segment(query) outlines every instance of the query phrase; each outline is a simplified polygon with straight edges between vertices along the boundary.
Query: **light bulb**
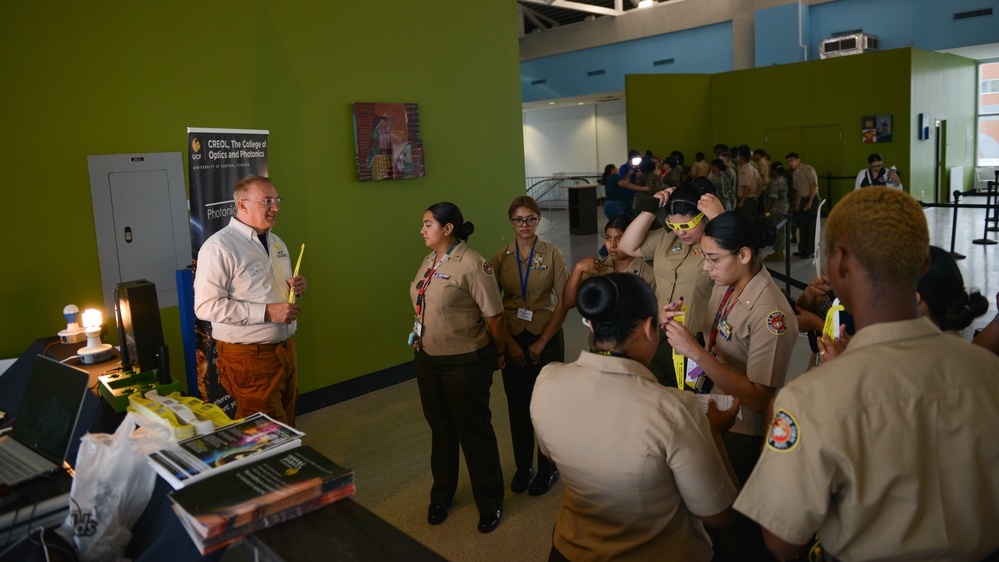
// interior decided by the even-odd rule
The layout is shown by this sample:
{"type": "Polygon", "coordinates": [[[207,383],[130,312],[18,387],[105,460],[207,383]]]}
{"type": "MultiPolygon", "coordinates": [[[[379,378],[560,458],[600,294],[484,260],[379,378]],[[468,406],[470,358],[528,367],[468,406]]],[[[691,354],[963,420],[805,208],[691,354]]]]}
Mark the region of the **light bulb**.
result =
{"type": "Polygon", "coordinates": [[[84,310],[82,317],[83,325],[85,329],[97,328],[101,328],[103,322],[102,313],[96,309],[91,308],[84,310]]]}
{"type": "Polygon", "coordinates": [[[102,343],[100,337],[103,327],[103,318],[101,312],[96,309],[86,309],[82,315],[82,320],[84,327],[84,332],[87,338],[87,347],[78,349],[78,354],[84,364],[91,364],[110,359],[111,355],[110,351],[112,347],[110,344],[102,343]]]}

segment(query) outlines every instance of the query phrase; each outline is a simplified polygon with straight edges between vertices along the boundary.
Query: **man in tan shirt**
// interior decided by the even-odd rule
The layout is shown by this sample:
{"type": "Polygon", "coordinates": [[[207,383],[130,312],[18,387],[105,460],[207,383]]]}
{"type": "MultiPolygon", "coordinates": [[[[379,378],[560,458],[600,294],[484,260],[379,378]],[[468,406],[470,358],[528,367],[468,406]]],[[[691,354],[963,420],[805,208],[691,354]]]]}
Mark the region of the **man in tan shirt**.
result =
{"type": "Polygon", "coordinates": [[[840,560],[980,560],[999,549],[999,439],[999,357],[942,332],[927,319],[919,317],[915,284],[928,263],[929,231],[920,205],[906,193],[883,187],[871,187],[848,194],[829,214],[826,246],[830,282],[846,308],[853,313],[857,330],[843,354],[794,380],[777,395],[764,451],[734,507],[761,525],[769,549],[783,561],[803,552],[816,532],[824,552],[840,560]]]}
{"type": "Polygon", "coordinates": [[[786,156],[786,163],[793,173],[793,187],[795,194],[793,210],[797,213],[797,222],[800,230],[799,243],[799,251],[793,255],[807,259],[813,257],[816,250],[815,237],[815,228],[818,203],[817,198],[817,175],[815,170],[812,166],[802,163],[798,153],[792,152],[786,156]]]}

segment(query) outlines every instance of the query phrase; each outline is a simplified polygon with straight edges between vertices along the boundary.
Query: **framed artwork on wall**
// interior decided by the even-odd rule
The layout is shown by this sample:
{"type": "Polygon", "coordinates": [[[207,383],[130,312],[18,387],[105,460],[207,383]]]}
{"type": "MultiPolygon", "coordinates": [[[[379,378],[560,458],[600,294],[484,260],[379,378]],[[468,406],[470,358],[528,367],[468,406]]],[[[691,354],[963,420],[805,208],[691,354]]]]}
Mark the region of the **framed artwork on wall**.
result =
{"type": "Polygon", "coordinates": [[[355,158],[359,178],[361,182],[424,177],[425,173],[424,151],[420,135],[420,125],[418,103],[393,103],[357,102],[353,104],[353,114],[355,158]]]}
{"type": "Polygon", "coordinates": [[[892,139],[892,114],[887,115],[865,116],[862,119],[862,143],[879,143],[890,142],[892,139]]]}

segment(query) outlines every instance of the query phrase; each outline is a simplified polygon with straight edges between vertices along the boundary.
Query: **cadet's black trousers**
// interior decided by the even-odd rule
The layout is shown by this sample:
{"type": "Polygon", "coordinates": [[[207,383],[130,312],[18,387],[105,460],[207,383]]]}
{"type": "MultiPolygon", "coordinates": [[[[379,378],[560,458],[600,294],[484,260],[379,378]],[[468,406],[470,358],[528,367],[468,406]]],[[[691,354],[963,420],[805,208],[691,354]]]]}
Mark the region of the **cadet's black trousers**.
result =
{"type": "Polygon", "coordinates": [[[490,344],[476,352],[446,356],[430,356],[421,350],[416,352],[414,362],[424,415],[432,431],[431,467],[434,481],[430,499],[431,504],[450,504],[457,489],[459,473],[459,446],[464,453],[469,472],[474,498],[480,514],[491,513],[501,508],[504,492],[503,478],[496,437],[491,422],[489,399],[495,363],[495,352],[490,344]]]}
{"type": "MultiPolygon", "coordinates": [[[[554,361],[564,361],[564,332],[560,329],[548,343],[540,355],[540,362],[536,365],[532,364],[528,347],[537,341],[539,337],[525,330],[513,337],[524,351],[527,364],[523,367],[519,367],[514,364],[508,352],[506,359],[506,365],[502,372],[504,389],[506,393],[515,461],[518,471],[527,472],[533,465],[535,446],[535,437],[533,425],[530,415],[530,406],[535,382],[543,366],[554,361]]],[[[538,474],[545,475],[550,474],[554,467],[538,449],[538,474]]]]}

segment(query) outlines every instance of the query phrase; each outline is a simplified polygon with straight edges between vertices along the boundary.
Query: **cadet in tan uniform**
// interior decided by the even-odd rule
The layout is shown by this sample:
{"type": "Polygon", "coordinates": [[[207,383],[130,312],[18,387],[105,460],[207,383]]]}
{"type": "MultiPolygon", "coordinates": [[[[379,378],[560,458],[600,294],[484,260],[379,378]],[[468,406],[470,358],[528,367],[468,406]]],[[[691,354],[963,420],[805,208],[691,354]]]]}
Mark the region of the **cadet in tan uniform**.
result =
{"type": "Polygon", "coordinates": [[[578,309],[593,331],[591,348],[570,364],[553,363],[545,367],[538,379],[531,408],[541,446],[562,471],[565,491],[557,516],[549,560],[622,560],[711,561],[712,546],[702,524],[725,527],[735,519],[729,505],[736,493],[734,477],[725,463],[720,434],[737,415],[734,407],[723,413],[711,407],[706,418],[694,395],[660,386],[644,364],[651,360],[659,341],[656,301],[649,287],[633,274],[613,273],[586,280],[580,287],[578,309]]]}
{"type": "Polygon", "coordinates": [[[514,198],[507,213],[515,233],[514,241],[497,250],[491,261],[503,298],[506,326],[506,365],[502,371],[504,388],[507,395],[514,454],[517,470],[511,482],[511,490],[518,494],[529,489],[530,495],[542,495],[552,487],[559,477],[558,470],[538,451],[538,471],[532,483],[535,442],[529,407],[535,380],[542,367],[551,361],[564,361],[564,338],[561,326],[565,318],[566,308],[557,306],[567,279],[565,259],[558,248],[540,239],[536,233],[541,216],[541,209],[535,200],[527,195],[514,198]]]}
{"type": "Polygon", "coordinates": [[[567,309],[573,309],[576,305],[578,290],[581,283],[592,276],[604,275],[615,272],[624,273],[631,273],[637,275],[655,292],[656,284],[653,269],[642,259],[625,254],[619,247],[620,242],[627,228],[633,220],[629,215],[622,214],[614,217],[605,226],[604,233],[605,247],[609,253],[608,257],[602,260],[594,257],[587,257],[576,263],[565,286],[560,304],[567,309]]]}
{"type": "MultiPolygon", "coordinates": [[[[648,231],[656,216],[646,210],[631,222],[620,242],[620,249],[626,254],[646,260],[653,260],[653,270],[655,275],[657,301],[664,306],[684,300],[682,304],[688,308],[688,318],[702,319],[705,315],[713,284],[702,267],[703,259],[700,245],[701,237],[709,218],[699,207],[702,196],[713,193],[714,188],[706,178],[700,178],[673,191],[668,190],[658,197],[665,206],[667,214],[668,230],[648,231]]],[[[673,367],[672,350],[662,333],[660,345],[649,368],[662,384],[673,387],[677,385],[673,367]]]]}
{"type": "MultiPolygon", "coordinates": [[[[728,212],[710,220],[701,241],[704,252],[704,266],[715,286],[703,328],[707,344],[702,347],[687,327],[669,320],[676,312],[664,312],[665,330],[670,343],[677,352],[694,361],[703,372],[695,384],[695,388],[710,392],[721,406],[726,404],[718,395],[726,395],[739,399],[740,414],[731,430],[724,435],[725,446],[740,482],[745,482],[759,457],[767,422],[765,412],[776,389],[783,385],[798,332],[797,322],[789,303],[760,262],[759,249],[774,243],[775,225],[764,217],[748,218],[737,212],[728,212]]],[[[717,551],[722,553],[720,559],[734,559],[736,552],[747,556],[743,559],[757,560],[768,554],[755,525],[743,519],[730,531],[719,536],[717,551]]]]}
{"type": "Polygon", "coordinates": [[[490,263],[465,244],[474,228],[471,222],[465,222],[457,206],[446,202],[433,205],[424,213],[422,233],[426,245],[434,251],[425,258],[409,289],[417,316],[410,339],[416,350],[414,362],[424,415],[432,430],[431,466],[434,479],[427,522],[437,525],[445,520],[458,484],[459,448],[464,452],[476,504],[480,514],[478,531],[490,533],[499,523],[504,492],[501,465],[489,407],[489,393],[494,370],[503,366],[506,330],[501,299],[490,263]]]}
{"type": "Polygon", "coordinates": [[[670,342],[677,352],[695,361],[707,378],[700,388],[709,380],[713,383],[707,393],[737,397],[742,404],[740,415],[726,440],[732,460],[741,481],[747,477],[755,462],[767,425],[764,413],[775,390],[783,385],[791,355],[797,336],[797,322],[790,305],[759,260],[759,249],[772,243],[775,230],[773,223],[762,217],[749,219],[735,212],[727,212],[710,221],[703,235],[704,268],[715,285],[703,327],[707,342],[702,348],[689,329],[670,320],[677,312],[664,312],[665,329],[670,342]],[[737,449],[744,449],[748,457],[739,456],[737,449]]]}
{"type": "Polygon", "coordinates": [[[759,463],[735,504],[735,508],[761,524],[769,548],[783,560],[804,551],[816,531],[825,553],[841,560],[981,560],[999,548],[999,439],[999,358],[940,331],[928,318],[920,318],[916,295],[917,280],[928,263],[929,234],[922,208],[909,194],[884,187],[871,187],[849,193],[830,211],[826,231],[827,274],[837,295],[853,314],[857,330],[841,356],[802,375],[776,395],[774,416],[759,463]]]}

